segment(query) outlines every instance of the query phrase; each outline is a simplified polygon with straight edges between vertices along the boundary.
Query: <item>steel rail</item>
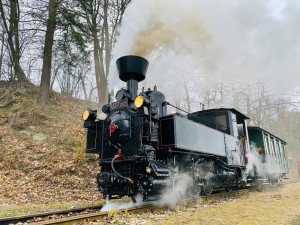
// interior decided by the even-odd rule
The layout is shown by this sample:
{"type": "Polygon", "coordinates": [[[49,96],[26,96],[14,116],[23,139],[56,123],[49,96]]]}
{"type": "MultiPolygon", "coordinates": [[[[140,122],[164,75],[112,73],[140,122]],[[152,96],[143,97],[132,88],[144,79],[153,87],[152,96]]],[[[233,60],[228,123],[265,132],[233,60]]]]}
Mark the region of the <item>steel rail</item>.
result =
{"type": "Polygon", "coordinates": [[[77,212],[78,213],[82,212],[86,210],[93,209],[100,209],[104,206],[102,205],[91,205],[93,206],[79,207],[78,207],[70,209],[54,211],[44,212],[33,214],[19,216],[11,217],[0,218],[0,224],[6,225],[13,224],[20,222],[25,222],[31,219],[33,219],[39,217],[44,217],[54,215],[59,215],[77,212]]]}
{"type": "MultiPolygon", "coordinates": [[[[47,225],[56,224],[71,225],[77,222],[90,221],[92,221],[102,219],[108,216],[108,215],[112,210],[110,211],[106,211],[93,213],[75,216],[67,217],[59,219],[43,221],[35,223],[33,224],[38,225],[47,225]]],[[[157,206],[151,205],[141,205],[143,206],[138,206],[134,207],[126,208],[121,209],[113,210],[114,213],[127,211],[132,213],[136,213],[142,211],[148,210],[153,208],[157,208],[157,206]]]]}
{"type": "MultiPolygon", "coordinates": [[[[21,222],[25,222],[32,219],[39,217],[44,217],[54,215],[58,215],[67,214],[72,212],[76,212],[80,213],[88,209],[101,209],[103,205],[98,205],[94,206],[90,206],[57,211],[41,213],[29,215],[21,216],[14,217],[0,218],[0,224],[5,224],[3,225],[21,222]]],[[[108,216],[111,211],[104,211],[102,212],[95,212],[91,213],[72,216],[67,216],[63,218],[50,220],[49,219],[44,221],[38,222],[32,222],[37,225],[54,224],[74,224],[75,222],[90,221],[102,219],[108,216]]],[[[177,203],[187,203],[193,201],[202,200],[206,200],[225,197],[229,195],[236,195],[241,192],[244,193],[257,190],[249,186],[247,188],[229,191],[230,192],[219,191],[221,192],[213,193],[212,195],[196,197],[192,198],[184,199],[177,203]]],[[[156,208],[161,206],[154,205],[150,203],[146,205],[120,209],[113,210],[114,213],[127,211],[128,212],[134,213],[147,210],[156,208]]],[[[276,184],[280,186],[286,184],[299,183],[300,180],[290,180],[288,181],[280,182],[276,184]]],[[[271,183],[264,183],[262,187],[271,185],[271,183]]]]}

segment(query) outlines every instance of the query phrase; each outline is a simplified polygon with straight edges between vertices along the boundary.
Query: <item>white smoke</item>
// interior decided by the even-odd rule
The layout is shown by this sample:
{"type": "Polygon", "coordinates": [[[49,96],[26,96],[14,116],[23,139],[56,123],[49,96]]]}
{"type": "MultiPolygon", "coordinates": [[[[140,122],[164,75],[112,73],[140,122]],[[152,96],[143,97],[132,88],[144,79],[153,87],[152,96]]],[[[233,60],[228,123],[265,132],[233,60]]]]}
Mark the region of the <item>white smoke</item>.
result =
{"type": "Polygon", "coordinates": [[[179,201],[188,197],[189,197],[189,192],[191,189],[193,185],[193,180],[190,175],[184,173],[180,173],[176,175],[174,184],[164,189],[163,190],[161,195],[158,200],[154,201],[151,198],[150,201],[143,201],[143,199],[142,195],[138,194],[136,197],[136,203],[131,202],[133,201],[121,202],[112,202],[107,199],[106,204],[102,207],[101,211],[107,211],[127,208],[152,204],[150,205],[166,206],[164,205],[172,206],[176,205],[179,201]]]}
{"type": "Polygon", "coordinates": [[[161,206],[164,205],[173,206],[177,204],[178,202],[179,201],[188,197],[189,197],[189,192],[191,189],[193,185],[193,180],[191,177],[191,175],[183,173],[180,173],[176,175],[174,185],[172,185],[164,190],[160,199],[153,204],[161,206]]]}
{"type": "Polygon", "coordinates": [[[300,56],[300,46],[299,31],[300,19],[299,15],[300,1],[282,0],[261,1],[257,0],[249,1],[245,0],[237,1],[213,0],[209,1],[201,0],[144,0],[142,1],[133,1],[127,10],[113,54],[109,79],[110,90],[115,86],[119,87],[122,83],[118,79],[115,63],[116,59],[123,55],[136,54],[147,58],[150,62],[150,70],[147,76],[147,85],[151,86],[156,83],[164,91],[172,88],[171,95],[181,92],[183,74],[185,80],[190,81],[208,74],[216,79],[225,79],[251,81],[264,80],[273,83],[277,90],[283,91],[300,85],[299,75],[300,67],[298,60],[300,56]],[[173,82],[173,86],[163,82],[166,80],[173,82]]]}
{"type": "Polygon", "coordinates": [[[250,150],[247,154],[248,162],[246,168],[246,174],[250,174],[254,172],[254,169],[256,169],[258,175],[263,177],[264,176],[268,174],[268,168],[266,164],[267,163],[263,163],[262,159],[258,152],[257,151],[257,147],[256,145],[252,143],[250,146],[250,150]]]}
{"type": "Polygon", "coordinates": [[[115,210],[119,209],[123,209],[133,207],[149,204],[147,202],[143,202],[143,197],[140,195],[139,194],[136,198],[136,203],[133,203],[133,201],[121,202],[112,202],[107,199],[106,200],[106,204],[101,208],[101,212],[104,211],[115,210]]]}

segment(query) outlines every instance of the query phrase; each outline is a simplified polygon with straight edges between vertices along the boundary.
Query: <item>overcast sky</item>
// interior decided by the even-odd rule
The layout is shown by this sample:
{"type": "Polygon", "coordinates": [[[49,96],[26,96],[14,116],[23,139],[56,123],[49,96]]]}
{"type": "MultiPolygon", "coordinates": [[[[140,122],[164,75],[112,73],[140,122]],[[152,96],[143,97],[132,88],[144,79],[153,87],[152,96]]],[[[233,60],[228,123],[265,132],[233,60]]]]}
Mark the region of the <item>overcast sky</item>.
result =
{"type": "MultiPolygon", "coordinates": [[[[147,77],[147,84],[159,83],[172,71],[170,79],[181,75],[184,70],[187,79],[194,79],[194,74],[207,75],[215,79],[243,80],[247,82],[262,80],[272,84],[273,89],[278,93],[286,93],[300,85],[300,65],[299,61],[300,57],[300,1],[273,0],[269,1],[253,0],[228,1],[212,0],[145,0],[141,1],[133,1],[127,11],[113,54],[115,61],[118,57],[129,54],[136,54],[147,58],[150,62],[150,72],[147,77]],[[176,73],[175,67],[181,72],[176,73]]],[[[114,63],[113,61],[110,77],[110,87],[115,86],[118,81],[114,63]]]]}

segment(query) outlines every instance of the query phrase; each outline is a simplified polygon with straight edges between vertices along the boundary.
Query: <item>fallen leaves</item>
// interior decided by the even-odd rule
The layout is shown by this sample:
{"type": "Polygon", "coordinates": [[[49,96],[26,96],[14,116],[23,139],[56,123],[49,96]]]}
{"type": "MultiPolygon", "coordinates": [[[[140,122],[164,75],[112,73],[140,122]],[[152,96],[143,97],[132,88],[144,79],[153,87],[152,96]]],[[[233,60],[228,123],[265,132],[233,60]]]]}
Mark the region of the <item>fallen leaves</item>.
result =
{"type": "Polygon", "coordinates": [[[40,105],[36,98],[38,89],[34,87],[26,88],[13,86],[11,90],[5,87],[0,87],[0,95],[6,96],[0,100],[0,105],[5,105],[5,101],[15,100],[8,106],[0,109],[0,205],[16,205],[66,202],[75,200],[82,201],[99,199],[100,195],[96,187],[96,175],[99,170],[96,155],[89,155],[85,154],[85,145],[86,131],[82,126],[82,121],[81,114],[88,105],[93,108],[90,103],[63,96],[57,93],[53,93],[51,98],[55,101],[46,106],[40,105]]]}

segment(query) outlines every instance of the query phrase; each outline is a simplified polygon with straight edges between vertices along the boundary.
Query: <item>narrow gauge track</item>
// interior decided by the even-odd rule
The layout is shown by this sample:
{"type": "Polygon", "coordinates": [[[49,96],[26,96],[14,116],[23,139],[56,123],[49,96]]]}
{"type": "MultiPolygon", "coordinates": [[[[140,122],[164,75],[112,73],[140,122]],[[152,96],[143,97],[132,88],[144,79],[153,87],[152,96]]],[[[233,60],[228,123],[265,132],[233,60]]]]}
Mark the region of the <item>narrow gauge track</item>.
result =
{"type": "MultiPolygon", "coordinates": [[[[41,213],[29,215],[21,216],[14,217],[0,218],[0,224],[6,225],[20,223],[34,223],[35,225],[58,224],[65,224],[63,225],[73,224],[77,222],[98,220],[107,217],[109,211],[86,213],[88,214],[78,214],[88,210],[100,210],[104,205],[97,205],[93,206],[90,206],[57,211],[41,213]],[[58,219],[52,219],[50,218],[55,215],[65,215],[65,217],[58,219]],[[34,218],[41,218],[46,220],[38,222],[34,218]],[[75,214],[70,216],[70,213],[75,214]]],[[[222,191],[216,191],[214,194],[207,196],[196,197],[182,200],[178,203],[187,203],[200,200],[206,200],[222,198],[222,197],[235,196],[239,195],[240,193],[244,193],[257,190],[249,186],[249,187],[242,189],[232,191],[228,192],[222,191]]],[[[115,210],[113,211],[118,212],[122,212],[126,211],[132,213],[144,212],[145,211],[157,208],[160,208],[150,203],[145,205],[126,208],[115,210]]],[[[291,180],[277,183],[279,186],[288,184],[297,183],[300,181],[298,180],[291,180]]],[[[266,187],[272,184],[266,183],[262,186],[266,187]]]]}
{"type": "Polygon", "coordinates": [[[0,224],[3,225],[13,224],[20,223],[18,222],[24,223],[28,221],[33,220],[36,218],[48,218],[55,215],[67,215],[71,213],[79,213],[83,212],[87,210],[99,210],[104,206],[102,205],[92,205],[94,206],[78,207],[70,209],[62,210],[55,211],[45,212],[34,214],[25,215],[12,217],[0,218],[0,224]]]}

